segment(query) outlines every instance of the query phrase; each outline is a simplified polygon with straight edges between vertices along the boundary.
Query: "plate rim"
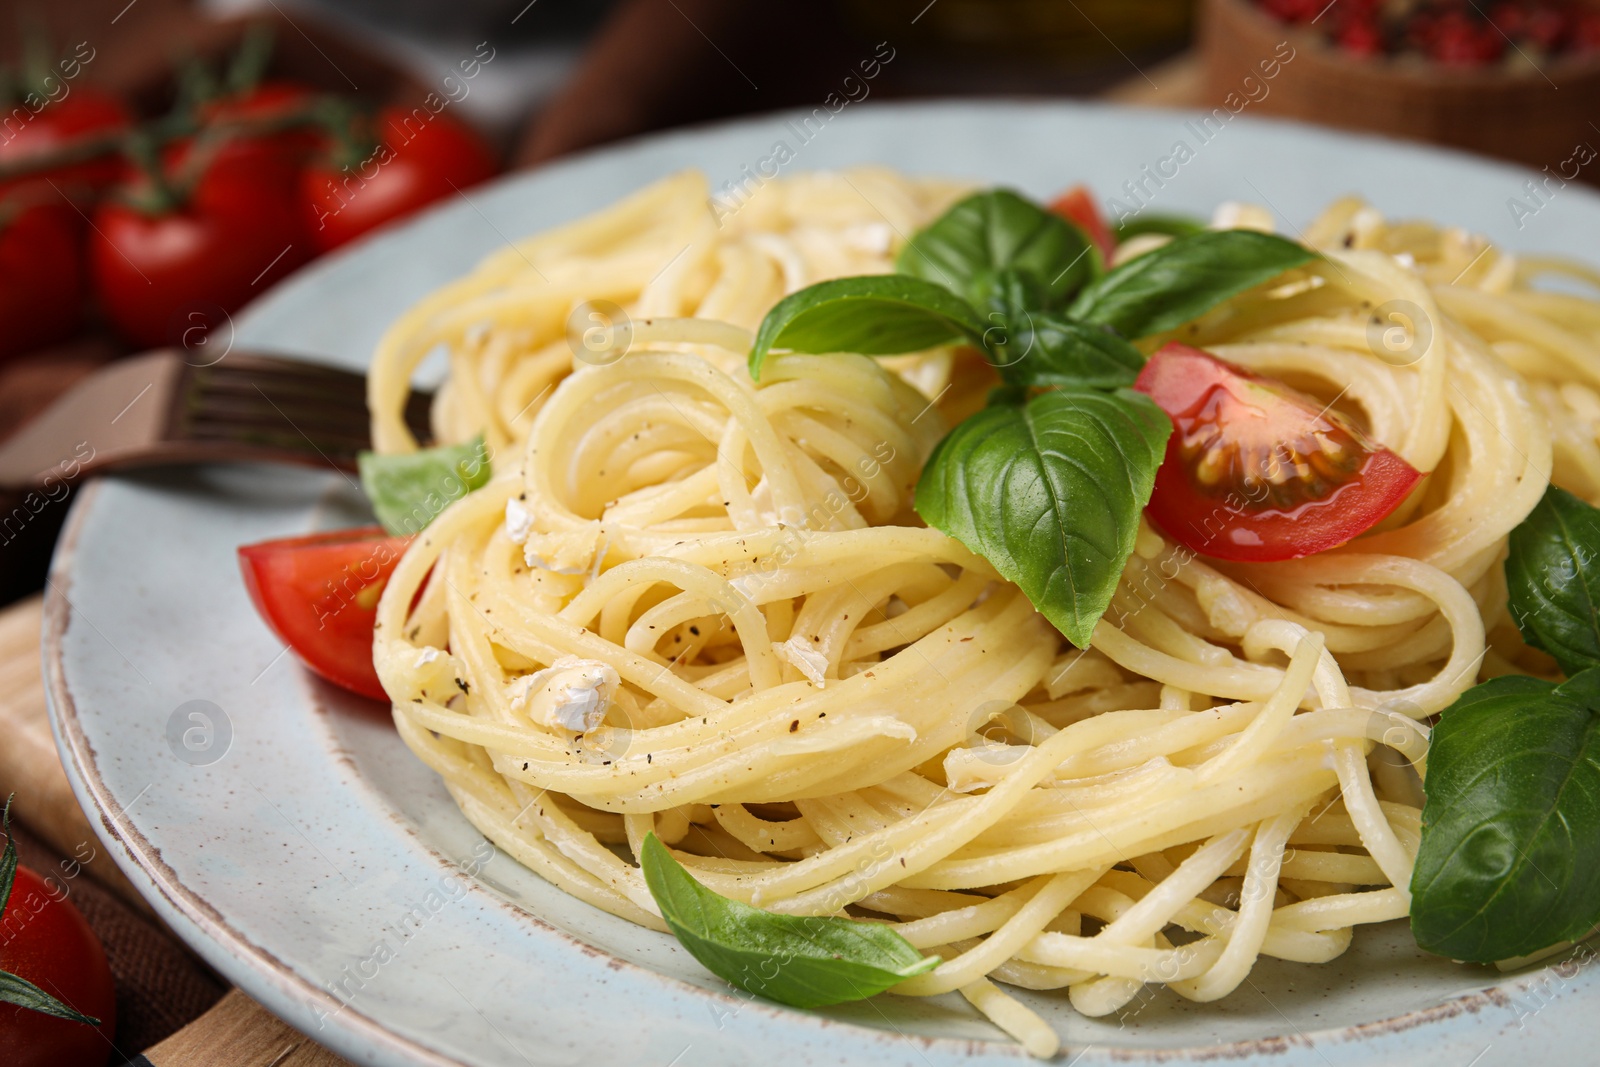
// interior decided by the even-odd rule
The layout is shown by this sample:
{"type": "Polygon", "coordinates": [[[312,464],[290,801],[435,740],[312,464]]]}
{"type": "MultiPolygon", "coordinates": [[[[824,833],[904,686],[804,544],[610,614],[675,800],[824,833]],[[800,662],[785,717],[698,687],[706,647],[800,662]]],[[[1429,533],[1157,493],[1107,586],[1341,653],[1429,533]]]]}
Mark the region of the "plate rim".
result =
{"type": "MultiPolygon", "coordinates": [[[[101,494],[103,477],[94,477],[76,490],[51,560],[44,597],[41,632],[42,675],[51,728],[72,790],[115,863],[187,945],[250,997],[300,1013],[320,1011],[333,1022],[330,1030],[306,1037],[366,1058],[375,1051],[429,1067],[452,1067],[458,1060],[388,1028],[381,1021],[334,997],[231,924],[195,890],[184,885],[148,838],[128,820],[100,774],[96,750],[85,731],[66,674],[64,640],[76,611],[68,594],[75,580],[77,544],[101,494]]],[[[1245,1061],[1284,1053],[1293,1045],[1343,1044],[1407,1031],[1501,1006],[1557,970],[1558,962],[1483,983],[1466,974],[1471,990],[1399,1015],[1345,1026],[1303,1030],[1288,1022],[1293,1035],[1271,1035],[1216,1044],[1162,1048],[1087,1044],[1080,1054],[1089,1062],[1163,1064],[1218,1059],[1245,1061]]],[[[712,989],[655,970],[587,942],[495,893],[474,878],[470,887],[518,916],[619,968],[693,996],[740,1005],[777,1020],[823,1030],[845,1027],[863,1039],[898,1047],[936,1048],[953,1053],[974,1046],[1030,1063],[1021,1046],[1009,1041],[898,1033],[712,989]]],[[[529,171],[510,172],[487,186],[508,185],[671,140],[690,140],[808,113],[792,108],[678,127],[588,148],[529,171]]],[[[1137,107],[1113,102],[1028,98],[957,97],[874,102],[874,112],[951,110],[1124,112],[1178,116],[1206,114],[1198,109],[1137,107]]],[[[1251,126],[1308,131],[1332,139],[1381,145],[1464,161],[1514,174],[1538,174],[1525,165],[1380,134],[1339,130],[1285,118],[1244,116],[1251,126]]],[[[338,267],[350,252],[397,237],[451,202],[444,203],[358,241],[290,277],[338,267]]],[[[271,289],[238,316],[245,321],[273,297],[271,289]]],[[[1579,185],[1579,197],[1600,208],[1600,193],[1579,185]]],[[[431,862],[447,863],[432,846],[422,842],[431,862]]]]}

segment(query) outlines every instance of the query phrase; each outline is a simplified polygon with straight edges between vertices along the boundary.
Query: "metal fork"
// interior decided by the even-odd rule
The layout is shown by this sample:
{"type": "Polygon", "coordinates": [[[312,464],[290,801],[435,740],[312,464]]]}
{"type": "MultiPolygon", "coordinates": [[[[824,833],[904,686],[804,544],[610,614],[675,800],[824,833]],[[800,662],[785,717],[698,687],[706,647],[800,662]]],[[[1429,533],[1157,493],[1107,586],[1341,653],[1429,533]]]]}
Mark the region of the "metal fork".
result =
{"type": "MultiPolygon", "coordinates": [[[[159,350],[111,364],[68,392],[0,446],[0,488],[35,489],[73,482],[91,473],[137,466],[225,461],[279,462],[354,470],[358,453],[370,445],[365,379],[362,374],[283,357],[235,351],[208,367],[188,363],[180,350],[159,350]]],[[[412,392],[405,417],[418,439],[426,439],[429,394],[412,392]]]]}

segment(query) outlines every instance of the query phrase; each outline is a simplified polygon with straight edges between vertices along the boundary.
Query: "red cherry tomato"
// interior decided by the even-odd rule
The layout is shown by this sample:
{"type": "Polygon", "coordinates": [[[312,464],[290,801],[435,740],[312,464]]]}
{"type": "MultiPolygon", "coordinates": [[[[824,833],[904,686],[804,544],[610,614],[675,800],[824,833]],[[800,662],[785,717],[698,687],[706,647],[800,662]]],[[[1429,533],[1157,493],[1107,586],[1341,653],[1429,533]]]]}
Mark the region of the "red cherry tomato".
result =
{"type": "Polygon", "coordinates": [[[1116,246],[1116,241],[1088,188],[1081,184],[1072,187],[1051,204],[1052,211],[1080,228],[1100,251],[1103,262],[1109,263],[1116,246]]]}
{"type": "Polygon", "coordinates": [[[60,889],[26,868],[18,867],[0,928],[0,969],[26,979],[79,1012],[99,1020],[99,1027],[50,1016],[12,1004],[0,1004],[0,1045],[7,1067],[103,1067],[112,1051],[115,1026],[115,986],[103,949],[87,922],[60,889]]]}
{"type": "Polygon", "coordinates": [[[42,200],[21,192],[0,203],[0,360],[68,337],[77,329],[85,286],[81,242],[82,220],[73,207],[48,188],[41,191],[42,200]]]}
{"type": "Polygon", "coordinates": [[[339,686],[376,699],[387,699],[372,662],[373,631],[379,597],[410,539],[388,536],[377,526],[258,543],[238,549],[244,581],[257,610],[281,640],[285,641],[311,670],[339,686]]]}
{"type": "Polygon", "coordinates": [[[215,157],[196,184],[186,204],[164,212],[148,213],[127,203],[107,201],[96,210],[89,246],[89,264],[99,298],[113,324],[130,342],[147,347],[179,342],[193,315],[213,315],[215,307],[231,313],[310,258],[313,252],[291,197],[277,174],[263,171],[249,154],[215,157]]]}
{"type": "MultiPolygon", "coordinates": [[[[324,135],[309,125],[298,125],[274,132],[245,134],[228,139],[217,151],[221,158],[242,158],[255,167],[271,172],[268,176],[282,183],[290,195],[297,195],[301,169],[323,145],[324,135]]],[[[316,96],[310,88],[292,82],[270,80],[244,93],[221,97],[202,104],[198,110],[203,126],[213,129],[230,124],[271,122],[285,119],[310,107],[316,96]]],[[[174,152],[174,164],[181,163],[188,150],[185,143],[174,152]]]]}
{"type": "MultiPolygon", "coordinates": [[[[14,164],[32,156],[65,148],[90,137],[116,133],[130,126],[131,117],[126,107],[116,98],[87,85],[63,82],[68,88],[67,94],[33,112],[22,102],[7,111],[4,137],[0,139],[0,166],[14,164]]],[[[23,180],[44,182],[47,177],[63,193],[82,200],[116,182],[124,172],[125,165],[121,155],[113,152],[95,159],[54,168],[23,180]]]]}
{"type": "Polygon", "coordinates": [[[307,170],[301,186],[306,225],[320,251],[331,250],[377,227],[493,176],[497,168],[491,149],[475,132],[445,114],[390,106],[378,114],[375,133],[383,142],[365,159],[340,169],[328,161],[307,170]]]}
{"type": "Polygon", "coordinates": [[[1356,426],[1314,399],[1194,348],[1171,342],[1153,354],[1135,384],[1172,418],[1174,427],[1146,514],[1174,539],[1200,554],[1229,560],[1272,561],[1302,557],[1343,544],[1377,524],[1404,500],[1423,476],[1398,455],[1368,440],[1356,426]]]}

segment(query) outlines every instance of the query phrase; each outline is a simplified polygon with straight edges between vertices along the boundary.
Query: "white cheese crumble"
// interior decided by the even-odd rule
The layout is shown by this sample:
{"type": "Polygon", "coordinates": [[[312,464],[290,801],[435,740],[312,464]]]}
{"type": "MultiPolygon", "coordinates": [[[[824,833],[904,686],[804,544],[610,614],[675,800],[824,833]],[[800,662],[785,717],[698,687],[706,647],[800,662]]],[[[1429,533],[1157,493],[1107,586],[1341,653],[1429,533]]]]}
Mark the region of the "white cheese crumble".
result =
{"type": "Polygon", "coordinates": [[[532,527],[532,515],[517,497],[507,498],[505,510],[505,525],[507,536],[514,543],[521,544],[525,542],[532,527]]]}
{"type": "Polygon", "coordinates": [[[515,680],[507,689],[513,710],[526,710],[532,721],[580,735],[601,725],[620,680],[616,670],[604,662],[571,656],[561,656],[549,667],[515,680]]]}
{"type": "Polygon", "coordinates": [[[829,665],[828,658],[822,653],[818,651],[806,640],[796,637],[775,646],[775,651],[782,657],[797,668],[810,682],[820,687],[825,687],[825,673],[829,665]]]}

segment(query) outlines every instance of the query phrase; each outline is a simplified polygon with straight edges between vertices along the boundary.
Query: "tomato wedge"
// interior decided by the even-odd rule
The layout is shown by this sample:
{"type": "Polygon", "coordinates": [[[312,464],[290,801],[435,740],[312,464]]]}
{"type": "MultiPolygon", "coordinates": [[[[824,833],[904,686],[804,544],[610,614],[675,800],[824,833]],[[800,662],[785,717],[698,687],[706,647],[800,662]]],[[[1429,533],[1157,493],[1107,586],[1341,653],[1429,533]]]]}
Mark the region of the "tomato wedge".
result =
{"type": "Polygon", "coordinates": [[[1091,193],[1085,185],[1079,184],[1074,186],[1055,200],[1050,206],[1051,211],[1082,229],[1101,253],[1102,261],[1109,264],[1117,243],[1091,193]]]}
{"type": "Polygon", "coordinates": [[[387,699],[372,662],[373,633],[378,599],[410,539],[390,536],[375,526],[264,542],[241,547],[238,553],[246,587],[257,609],[279,638],[287,643],[306,666],[329,681],[354,692],[380,700],[387,699]]]}
{"type": "Polygon", "coordinates": [[[1254,374],[1193,347],[1171,342],[1152,355],[1134,385],[1172,417],[1174,427],[1146,514],[1175,540],[1198,553],[1226,560],[1275,561],[1306,556],[1341,545],[1376,525],[1405,499],[1423,475],[1397,454],[1369,440],[1361,430],[1331,408],[1277,381],[1254,374]]]}

